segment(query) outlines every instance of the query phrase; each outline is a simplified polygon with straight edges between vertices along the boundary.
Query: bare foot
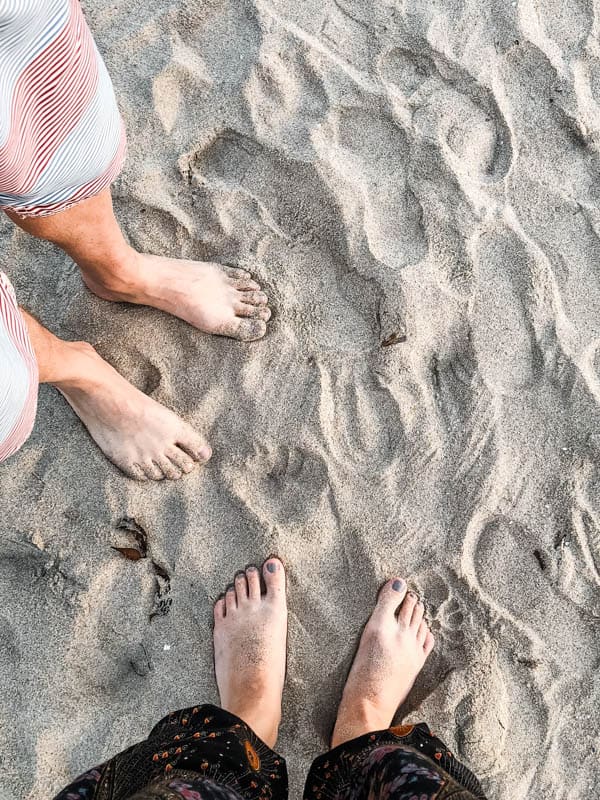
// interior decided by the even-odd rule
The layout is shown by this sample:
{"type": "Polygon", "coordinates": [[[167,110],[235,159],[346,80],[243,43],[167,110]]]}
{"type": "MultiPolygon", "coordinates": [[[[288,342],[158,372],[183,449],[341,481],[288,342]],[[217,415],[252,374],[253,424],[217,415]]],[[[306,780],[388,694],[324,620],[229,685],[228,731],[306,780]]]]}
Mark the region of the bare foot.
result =
{"type": "Polygon", "coordinates": [[[262,567],[267,594],[261,594],[260,572],[256,566],[236,575],[235,582],[217,602],[214,609],[214,638],[216,679],[223,708],[243,719],[267,745],[274,748],[281,718],[281,705],[286,665],[287,611],[284,566],[278,558],[269,558],[262,567]]]}
{"type": "Polygon", "coordinates": [[[332,738],[332,748],[367,733],[386,729],[390,726],[396,711],[406,698],[434,645],[434,639],[424,618],[424,606],[413,593],[407,593],[406,583],[401,578],[395,578],[387,582],[380,592],[376,606],[363,632],[359,648],[344,689],[332,738]]]}
{"type": "Polygon", "coordinates": [[[177,479],[192,470],[197,463],[203,464],[211,457],[211,450],[201,436],[175,414],[135,388],[98,355],[90,345],[79,342],[61,343],[59,357],[64,360],[63,378],[52,381],[65,397],[85,425],[93,439],[110,461],[131,477],[140,480],[177,479]]]}
{"type": "Polygon", "coordinates": [[[84,281],[93,292],[105,299],[123,301],[155,307],[180,318],[204,332],[250,341],[262,338],[266,332],[266,324],[271,315],[266,295],[246,271],[213,263],[174,259],[137,253],[130,248],[118,268],[103,271],[80,264],[84,281]]]}

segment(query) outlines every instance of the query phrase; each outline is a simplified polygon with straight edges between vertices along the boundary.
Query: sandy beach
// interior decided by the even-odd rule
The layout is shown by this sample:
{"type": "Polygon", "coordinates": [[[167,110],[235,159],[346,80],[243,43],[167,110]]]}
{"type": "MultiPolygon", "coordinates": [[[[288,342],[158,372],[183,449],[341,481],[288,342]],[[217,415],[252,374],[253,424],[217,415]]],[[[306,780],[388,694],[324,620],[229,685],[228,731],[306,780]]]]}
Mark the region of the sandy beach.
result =
{"type": "Polygon", "coordinates": [[[309,762],[326,748],[344,678],[380,583],[392,574],[404,575],[425,597],[437,644],[401,716],[409,721],[425,720],[477,774],[492,800],[574,800],[597,797],[600,784],[600,205],[600,34],[592,3],[401,0],[84,0],[86,16],[112,77],[128,133],[129,159],[114,188],[116,212],[131,243],[145,251],[221,262],[251,270],[268,293],[275,313],[266,338],[250,345],[208,336],[156,310],[106,303],[86,290],[76,267],[62,252],[0,220],[0,267],[14,283],[21,303],[60,337],[90,341],[124,376],[205,433],[215,452],[209,464],[177,482],[137,484],[109,464],[58,391],[42,386],[35,432],[21,451],[0,468],[0,800],[46,800],[77,774],[144,737],[163,714],[186,705],[217,700],[211,649],[212,603],[238,568],[277,552],[289,573],[290,645],[280,752],[288,758],[292,798],[299,798],[309,762]],[[148,535],[148,557],[133,563],[112,548],[133,545],[132,520],[148,535]]]}

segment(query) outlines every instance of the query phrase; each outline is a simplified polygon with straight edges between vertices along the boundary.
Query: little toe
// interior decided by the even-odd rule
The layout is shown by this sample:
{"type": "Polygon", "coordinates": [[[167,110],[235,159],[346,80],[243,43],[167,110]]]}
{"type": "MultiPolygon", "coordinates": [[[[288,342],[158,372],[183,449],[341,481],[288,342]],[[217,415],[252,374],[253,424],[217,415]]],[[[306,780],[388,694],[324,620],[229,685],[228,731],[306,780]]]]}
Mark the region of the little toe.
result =
{"type": "Polygon", "coordinates": [[[155,461],[145,461],[140,465],[144,472],[147,478],[151,480],[158,481],[163,480],[165,476],[162,471],[158,465],[155,461]]]}
{"type": "Polygon", "coordinates": [[[420,646],[424,646],[424,645],[429,629],[427,622],[424,620],[422,620],[417,631],[417,641],[420,646]]]}
{"type": "Polygon", "coordinates": [[[248,600],[248,587],[245,572],[238,572],[235,577],[235,585],[236,597],[238,606],[248,600]]]}
{"type": "Polygon", "coordinates": [[[246,571],[246,577],[248,588],[248,595],[251,600],[255,600],[260,599],[261,594],[260,573],[259,569],[255,566],[249,566],[246,571]]]}
{"type": "Polygon", "coordinates": [[[430,654],[434,647],[435,641],[433,634],[429,631],[428,631],[423,647],[424,652],[426,657],[430,654]]]}
{"type": "Polygon", "coordinates": [[[244,291],[239,294],[238,300],[242,303],[258,306],[262,305],[266,305],[268,302],[268,296],[264,292],[260,291],[244,291]]]}
{"type": "Polygon", "coordinates": [[[128,477],[141,482],[145,482],[149,479],[142,467],[137,463],[133,463],[126,465],[119,465],[119,467],[128,477]]]}
{"type": "Polygon", "coordinates": [[[187,474],[191,472],[196,467],[196,462],[186,453],[178,447],[173,447],[166,450],[166,455],[175,466],[180,469],[182,473],[187,474]]]}
{"type": "Polygon", "coordinates": [[[214,618],[215,622],[221,621],[225,616],[226,607],[224,598],[221,596],[216,602],[214,606],[214,618]]]}
{"type": "Polygon", "coordinates": [[[396,613],[406,594],[407,588],[407,584],[402,578],[396,577],[386,582],[379,592],[377,599],[377,604],[373,613],[373,618],[385,618],[389,621],[394,621],[396,613]]]}
{"type": "Polygon", "coordinates": [[[266,323],[271,317],[271,311],[267,306],[261,305],[247,305],[244,303],[238,303],[234,306],[234,310],[237,316],[248,318],[256,318],[264,320],[266,323]]]}
{"type": "Polygon", "coordinates": [[[410,590],[406,595],[398,614],[398,622],[404,627],[409,627],[411,620],[413,611],[418,601],[418,599],[415,593],[410,590]]]}
{"type": "Polygon", "coordinates": [[[161,471],[164,477],[170,480],[179,480],[182,476],[182,470],[172,462],[168,457],[165,456],[160,458],[156,459],[156,464],[161,471]]]}
{"type": "Polygon", "coordinates": [[[415,606],[412,615],[410,624],[411,628],[417,630],[419,627],[424,617],[425,609],[423,602],[420,599],[415,606]]]}
{"type": "Polygon", "coordinates": [[[234,586],[230,584],[227,588],[225,595],[226,613],[230,613],[234,612],[237,608],[236,590],[234,586]]]}
{"type": "Polygon", "coordinates": [[[282,561],[274,556],[265,561],[263,568],[263,574],[266,586],[267,596],[272,599],[276,599],[285,596],[285,570],[282,561]]]}
{"type": "Polygon", "coordinates": [[[260,339],[265,335],[267,328],[265,320],[255,319],[245,319],[239,318],[232,334],[233,337],[243,341],[252,341],[260,339]]]}

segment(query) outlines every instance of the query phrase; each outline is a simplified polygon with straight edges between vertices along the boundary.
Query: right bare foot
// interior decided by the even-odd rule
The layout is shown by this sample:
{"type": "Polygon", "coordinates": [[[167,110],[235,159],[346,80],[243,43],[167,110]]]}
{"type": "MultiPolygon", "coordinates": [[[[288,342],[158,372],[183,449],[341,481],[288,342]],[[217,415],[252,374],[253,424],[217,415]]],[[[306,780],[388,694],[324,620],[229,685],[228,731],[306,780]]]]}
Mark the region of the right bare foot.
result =
{"type": "Polygon", "coordinates": [[[286,664],[287,612],[284,566],[278,558],[268,558],[262,569],[266,590],[266,594],[261,594],[260,571],[253,566],[236,575],[235,582],[217,602],[214,608],[214,629],[215,671],[222,707],[244,720],[268,746],[275,747],[281,716],[281,706],[286,664]]]}
{"type": "Polygon", "coordinates": [[[434,639],[424,618],[424,606],[413,593],[407,593],[406,583],[401,578],[394,578],[386,583],[379,593],[377,604],[363,632],[359,648],[344,689],[332,738],[332,748],[367,733],[386,729],[390,726],[397,710],[406,698],[434,645],[434,639]]]}
{"type": "Polygon", "coordinates": [[[78,342],[59,342],[60,352],[57,357],[63,361],[60,379],[51,381],[62,393],[85,425],[93,439],[110,461],[131,477],[140,480],[177,479],[194,468],[196,463],[203,464],[211,457],[211,449],[197,432],[175,414],[137,389],[112,368],[89,344],[78,342]]]}

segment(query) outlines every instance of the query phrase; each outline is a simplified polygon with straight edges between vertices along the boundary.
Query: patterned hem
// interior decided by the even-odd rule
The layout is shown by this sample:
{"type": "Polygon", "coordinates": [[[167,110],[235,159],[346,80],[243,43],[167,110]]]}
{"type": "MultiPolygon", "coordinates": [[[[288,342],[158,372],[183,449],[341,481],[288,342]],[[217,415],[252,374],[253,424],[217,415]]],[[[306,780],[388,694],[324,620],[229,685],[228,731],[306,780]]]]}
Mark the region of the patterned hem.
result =
{"type": "MultiPolygon", "coordinates": [[[[462,797],[477,800],[486,800],[482,787],[473,773],[455,758],[442,741],[433,734],[424,722],[417,725],[404,725],[377,732],[370,733],[339,746],[315,760],[307,778],[304,795],[305,800],[329,800],[356,797],[357,775],[361,774],[371,755],[377,750],[388,756],[391,751],[401,749],[410,750],[418,761],[430,765],[433,773],[440,775],[443,781],[437,794],[422,797],[462,797]]],[[[365,773],[370,775],[370,768],[368,764],[365,773]]]]}
{"type": "Polygon", "coordinates": [[[151,784],[184,775],[194,777],[196,781],[206,780],[225,787],[249,800],[276,800],[287,797],[288,781],[285,761],[267,746],[241,719],[215,706],[204,705],[174,712],[160,721],[146,739],[80,777],[56,796],[55,800],[124,800],[151,784]]]}

